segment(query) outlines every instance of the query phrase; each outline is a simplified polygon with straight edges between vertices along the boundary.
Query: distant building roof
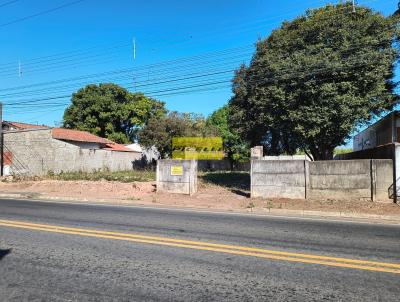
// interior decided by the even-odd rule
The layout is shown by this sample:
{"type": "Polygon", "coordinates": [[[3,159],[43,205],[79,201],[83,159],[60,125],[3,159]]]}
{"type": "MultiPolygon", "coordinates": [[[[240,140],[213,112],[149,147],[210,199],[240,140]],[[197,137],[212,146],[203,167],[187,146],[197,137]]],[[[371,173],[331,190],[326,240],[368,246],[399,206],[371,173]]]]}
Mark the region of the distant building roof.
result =
{"type": "Polygon", "coordinates": [[[140,153],[143,152],[143,148],[139,145],[141,144],[136,143],[132,143],[134,144],[125,145],[125,147],[133,151],[140,152],[140,153]]]}
{"type": "Polygon", "coordinates": [[[58,128],[53,128],[52,131],[52,136],[54,139],[67,140],[69,141],[86,142],[102,144],[113,144],[113,142],[109,140],[92,134],[86,131],[74,130],[70,129],[58,128]]]}
{"type": "Polygon", "coordinates": [[[109,143],[107,144],[106,144],[104,149],[109,150],[115,151],[128,152],[139,152],[141,151],[136,151],[126,147],[126,146],[120,144],[114,143],[109,143]]]}
{"type": "Polygon", "coordinates": [[[43,125],[38,125],[26,123],[17,122],[9,121],[3,121],[3,125],[8,126],[11,128],[15,128],[16,130],[20,130],[37,129],[47,129],[50,127],[43,125]]]}
{"type": "Polygon", "coordinates": [[[96,143],[100,144],[102,149],[107,150],[113,151],[128,152],[136,152],[120,144],[118,144],[110,140],[97,136],[86,131],[74,130],[70,129],[58,128],[52,128],[52,137],[55,139],[71,141],[79,142],[96,143]]]}
{"type": "Polygon", "coordinates": [[[16,130],[22,130],[45,129],[51,129],[52,137],[54,139],[69,141],[82,142],[91,143],[95,143],[99,144],[101,149],[124,152],[140,152],[142,151],[133,150],[124,146],[125,145],[118,144],[112,141],[98,136],[85,131],[61,128],[51,128],[47,126],[43,125],[42,126],[38,125],[16,122],[4,121],[3,125],[7,126],[16,130]]]}

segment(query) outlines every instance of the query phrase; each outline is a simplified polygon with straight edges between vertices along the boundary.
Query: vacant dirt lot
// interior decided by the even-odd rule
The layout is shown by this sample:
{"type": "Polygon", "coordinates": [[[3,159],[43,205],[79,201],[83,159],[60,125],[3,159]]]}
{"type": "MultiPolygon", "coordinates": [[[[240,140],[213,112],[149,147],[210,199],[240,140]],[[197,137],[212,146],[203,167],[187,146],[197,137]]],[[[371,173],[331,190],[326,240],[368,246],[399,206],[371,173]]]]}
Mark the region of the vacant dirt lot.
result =
{"type": "Polygon", "coordinates": [[[6,182],[0,182],[0,194],[20,194],[24,197],[46,199],[107,202],[122,204],[153,205],[222,210],[237,211],[267,212],[276,209],[310,211],[321,211],[327,213],[335,212],[363,214],[388,215],[400,215],[400,206],[395,204],[385,204],[354,200],[340,201],[334,199],[324,200],[303,200],[273,199],[269,200],[261,199],[249,199],[245,175],[237,175],[237,181],[226,185],[223,180],[215,181],[215,175],[207,175],[200,178],[198,193],[191,197],[173,194],[160,194],[155,192],[155,182],[137,182],[129,183],[110,181],[87,181],[83,180],[77,181],[49,180],[6,182]]]}

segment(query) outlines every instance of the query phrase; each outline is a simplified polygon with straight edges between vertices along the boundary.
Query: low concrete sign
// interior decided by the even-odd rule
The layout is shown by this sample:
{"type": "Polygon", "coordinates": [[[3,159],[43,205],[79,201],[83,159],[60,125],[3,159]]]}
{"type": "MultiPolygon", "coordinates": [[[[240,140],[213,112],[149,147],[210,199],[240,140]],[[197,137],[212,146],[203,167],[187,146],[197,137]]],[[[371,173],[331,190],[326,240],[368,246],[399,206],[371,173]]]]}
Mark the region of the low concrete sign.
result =
{"type": "Polygon", "coordinates": [[[167,159],[163,160],[157,160],[157,192],[164,192],[182,194],[186,194],[191,195],[197,192],[197,160],[174,160],[167,159]]]}

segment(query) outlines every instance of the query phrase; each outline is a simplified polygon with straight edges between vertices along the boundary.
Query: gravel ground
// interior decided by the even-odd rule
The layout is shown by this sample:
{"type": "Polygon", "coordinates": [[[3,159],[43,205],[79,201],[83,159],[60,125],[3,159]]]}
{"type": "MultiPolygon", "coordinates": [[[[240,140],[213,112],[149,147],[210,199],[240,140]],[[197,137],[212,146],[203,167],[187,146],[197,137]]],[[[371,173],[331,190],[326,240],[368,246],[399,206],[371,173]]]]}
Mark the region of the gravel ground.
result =
{"type": "Polygon", "coordinates": [[[131,204],[154,205],[209,209],[233,211],[238,210],[256,212],[264,212],[274,209],[350,213],[380,215],[400,215],[400,206],[396,204],[371,202],[358,200],[337,200],[333,199],[323,200],[263,199],[250,199],[248,190],[238,187],[228,187],[200,181],[198,193],[191,197],[182,195],[155,193],[155,182],[138,182],[128,183],[108,181],[73,181],[51,180],[39,180],[37,181],[0,182],[0,193],[22,193],[27,197],[34,198],[85,201],[97,201],[121,204],[131,204]]]}

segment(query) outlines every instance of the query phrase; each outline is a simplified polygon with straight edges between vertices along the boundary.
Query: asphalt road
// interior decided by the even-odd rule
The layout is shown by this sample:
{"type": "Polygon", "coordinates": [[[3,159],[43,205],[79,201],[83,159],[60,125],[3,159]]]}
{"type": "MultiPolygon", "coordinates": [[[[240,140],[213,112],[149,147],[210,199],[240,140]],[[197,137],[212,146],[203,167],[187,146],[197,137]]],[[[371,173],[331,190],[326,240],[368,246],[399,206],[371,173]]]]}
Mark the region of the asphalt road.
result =
{"type": "Polygon", "coordinates": [[[344,260],[339,260],[338,266],[320,264],[318,259],[290,260],[289,253],[348,259],[400,264],[400,226],[371,224],[356,222],[224,214],[134,207],[102,206],[53,203],[29,201],[0,200],[0,250],[0,301],[400,301],[400,273],[391,272],[353,268],[344,260]],[[274,259],[275,255],[260,256],[250,248],[282,252],[284,259],[274,259]],[[217,247],[202,246],[207,243],[241,246],[239,251],[217,247]],[[187,248],[192,241],[202,241],[200,247],[187,248]],[[85,230],[95,230],[110,232],[91,234],[85,230]],[[131,238],[122,237],[121,233],[136,234],[131,238]],[[72,229],[50,228],[46,225],[68,227],[72,229]],[[17,225],[17,221],[29,222],[33,225],[17,225]]]}

